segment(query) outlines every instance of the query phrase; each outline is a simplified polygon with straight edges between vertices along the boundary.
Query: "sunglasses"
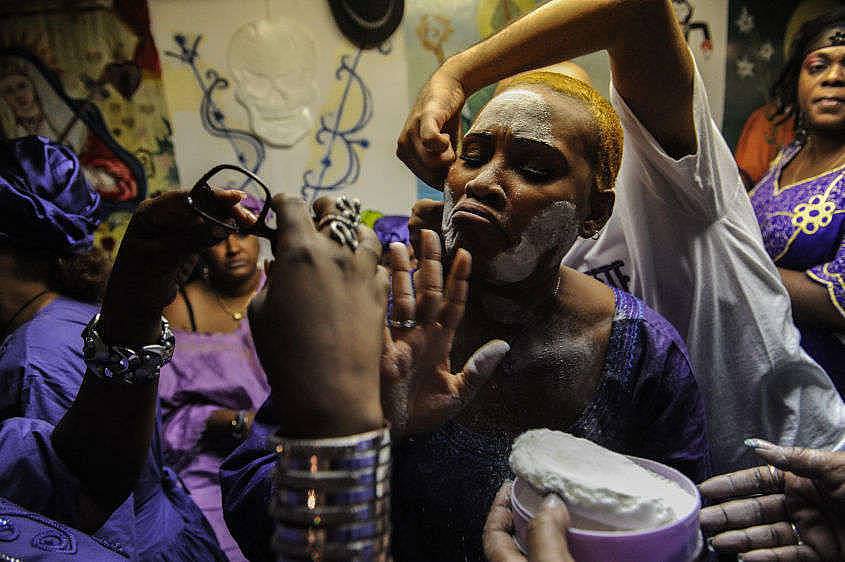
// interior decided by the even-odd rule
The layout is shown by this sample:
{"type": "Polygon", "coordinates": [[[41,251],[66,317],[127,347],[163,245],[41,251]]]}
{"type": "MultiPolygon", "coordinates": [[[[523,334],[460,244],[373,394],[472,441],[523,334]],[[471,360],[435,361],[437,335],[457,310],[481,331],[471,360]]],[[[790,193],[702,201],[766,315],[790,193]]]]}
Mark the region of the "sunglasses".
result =
{"type": "Polygon", "coordinates": [[[189,193],[188,205],[207,222],[221,228],[228,234],[261,236],[275,243],[276,231],[270,224],[268,218],[270,214],[272,195],[266,184],[254,173],[238,165],[222,164],[212,168],[197,181],[189,193]],[[262,205],[254,224],[246,226],[239,224],[231,215],[231,207],[217,201],[213,194],[212,183],[224,189],[238,189],[244,191],[253,199],[262,205]]]}

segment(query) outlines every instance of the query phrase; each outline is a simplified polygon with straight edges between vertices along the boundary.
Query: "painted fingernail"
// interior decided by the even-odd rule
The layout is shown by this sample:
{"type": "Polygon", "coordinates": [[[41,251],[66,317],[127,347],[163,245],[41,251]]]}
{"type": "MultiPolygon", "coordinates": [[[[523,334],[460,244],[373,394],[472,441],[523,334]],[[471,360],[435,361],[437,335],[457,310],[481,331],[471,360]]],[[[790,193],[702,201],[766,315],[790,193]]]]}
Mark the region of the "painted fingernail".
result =
{"type": "Polygon", "coordinates": [[[769,449],[779,447],[772,443],[762,439],[756,438],[745,439],[744,443],[747,447],[755,449],[769,449]]]}

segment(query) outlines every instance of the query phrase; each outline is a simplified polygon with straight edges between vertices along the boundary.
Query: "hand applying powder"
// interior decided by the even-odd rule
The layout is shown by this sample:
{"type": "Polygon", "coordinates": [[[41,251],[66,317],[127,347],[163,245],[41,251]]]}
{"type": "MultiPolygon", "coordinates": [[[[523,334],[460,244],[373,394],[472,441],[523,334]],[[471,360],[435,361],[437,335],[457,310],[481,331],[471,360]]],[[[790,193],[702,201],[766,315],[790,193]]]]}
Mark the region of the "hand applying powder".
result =
{"type": "MultiPolygon", "coordinates": [[[[536,514],[528,533],[528,547],[530,560],[540,562],[574,562],[567,544],[566,530],[570,524],[570,516],[562,500],[556,494],[549,494],[536,514]]],[[[509,499],[512,487],[512,482],[505,482],[498,492],[486,521],[483,538],[485,555],[490,562],[527,562],[527,558],[519,551],[513,539],[513,520],[509,499]]]]}

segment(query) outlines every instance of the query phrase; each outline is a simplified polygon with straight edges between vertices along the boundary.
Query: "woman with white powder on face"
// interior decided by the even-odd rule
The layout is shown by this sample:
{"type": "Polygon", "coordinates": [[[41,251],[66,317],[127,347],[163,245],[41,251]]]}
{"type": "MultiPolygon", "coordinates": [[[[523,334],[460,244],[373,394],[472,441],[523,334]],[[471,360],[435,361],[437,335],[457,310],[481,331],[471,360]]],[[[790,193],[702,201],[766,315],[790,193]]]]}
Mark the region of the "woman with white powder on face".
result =
{"type": "Polygon", "coordinates": [[[422,179],[432,186],[442,186],[458,144],[452,125],[466,98],[481,87],[518,72],[607,49],[613,74],[610,99],[622,121],[625,143],[613,214],[597,239],[579,239],[564,258],[564,264],[633,293],[668,319],[688,343],[691,360],[706,403],[713,464],[717,471],[734,470],[757,463],[742,444],[745,437],[760,436],[778,444],[822,448],[841,447],[845,441],[845,406],[826,373],[803,352],[792,319],[789,296],[764,248],[757,222],[730,151],[713,120],[703,84],[668,0],[552,0],[496,35],[445,61],[423,88],[399,138],[397,155],[422,179]]]}
{"type": "MultiPolygon", "coordinates": [[[[590,87],[574,79],[543,71],[516,76],[481,112],[463,139],[458,160],[450,167],[444,190],[446,201],[442,226],[448,262],[462,249],[472,254],[473,266],[465,315],[442,367],[496,360],[509,350],[484,386],[478,376],[459,392],[447,397],[418,369],[419,359],[407,360],[400,349],[388,346],[382,364],[384,409],[395,430],[411,435],[400,443],[394,463],[394,554],[400,560],[482,560],[481,535],[485,516],[501,483],[511,474],[506,460],[512,439],[529,428],[545,427],[567,431],[622,453],[651,458],[675,467],[699,481],[709,470],[703,405],[680,337],[668,322],[636,299],[559,263],[578,237],[590,237],[605,223],[613,205],[613,183],[621,156],[621,127],[610,105],[590,87]]],[[[430,320],[416,315],[404,247],[392,245],[394,341],[410,340],[432,328],[430,320]]],[[[433,232],[422,232],[423,256],[439,244],[433,232]]],[[[426,280],[418,278],[415,288],[426,299],[426,280]]]]}

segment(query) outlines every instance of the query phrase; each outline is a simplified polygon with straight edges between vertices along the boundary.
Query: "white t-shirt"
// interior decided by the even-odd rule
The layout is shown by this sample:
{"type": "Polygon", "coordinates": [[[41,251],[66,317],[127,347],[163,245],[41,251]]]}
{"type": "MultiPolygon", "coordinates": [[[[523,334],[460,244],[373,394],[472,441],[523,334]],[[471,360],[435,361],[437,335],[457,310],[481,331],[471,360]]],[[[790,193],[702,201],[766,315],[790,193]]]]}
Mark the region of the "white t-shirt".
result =
{"type": "Polygon", "coordinates": [[[677,160],[667,155],[611,85],[611,101],[624,127],[624,153],[617,181],[614,211],[598,240],[579,240],[563,260],[565,264],[634,294],[669,320],[684,337],[708,411],[708,427],[714,471],[723,472],[760,463],[743,445],[744,438],[760,437],[776,443],[828,449],[841,447],[845,434],[845,405],[826,373],[800,348],[798,332],[792,321],[790,300],[774,265],[764,248],[759,228],[732,155],[712,117],[701,77],[695,70],[693,109],[698,145],[697,153],[677,160]]]}

